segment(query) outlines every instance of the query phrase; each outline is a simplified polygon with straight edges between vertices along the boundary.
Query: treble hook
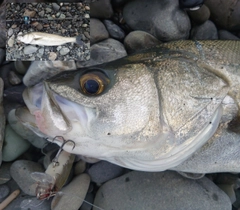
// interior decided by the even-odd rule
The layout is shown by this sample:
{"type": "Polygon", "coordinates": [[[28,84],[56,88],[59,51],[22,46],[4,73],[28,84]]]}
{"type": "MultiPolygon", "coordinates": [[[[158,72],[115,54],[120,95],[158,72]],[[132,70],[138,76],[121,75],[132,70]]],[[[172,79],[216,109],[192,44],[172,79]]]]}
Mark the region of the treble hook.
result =
{"type": "Polygon", "coordinates": [[[61,151],[62,153],[63,147],[64,147],[66,143],[70,142],[74,144],[73,145],[72,151],[75,147],[75,142],[72,140],[66,140],[61,136],[58,136],[54,137],[52,141],[53,141],[57,138],[62,138],[63,142],[64,141],[60,147],[55,157],[52,161],[53,165],[55,166],[59,165],[58,158],[59,158],[61,151]]]}

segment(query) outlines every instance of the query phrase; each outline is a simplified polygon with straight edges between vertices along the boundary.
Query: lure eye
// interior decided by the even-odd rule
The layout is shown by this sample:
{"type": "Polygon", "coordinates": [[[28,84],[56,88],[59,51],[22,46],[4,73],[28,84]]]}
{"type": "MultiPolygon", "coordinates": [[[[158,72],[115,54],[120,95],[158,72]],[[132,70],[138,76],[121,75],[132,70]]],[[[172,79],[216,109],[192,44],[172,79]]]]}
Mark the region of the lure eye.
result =
{"type": "Polygon", "coordinates": [[[109,83],[110,82],[106,75],[100,72],[90,72],[81,76],[80,81],[80,86],[83,93],[87,95],[97,95],[101,94],[109,83]]]}

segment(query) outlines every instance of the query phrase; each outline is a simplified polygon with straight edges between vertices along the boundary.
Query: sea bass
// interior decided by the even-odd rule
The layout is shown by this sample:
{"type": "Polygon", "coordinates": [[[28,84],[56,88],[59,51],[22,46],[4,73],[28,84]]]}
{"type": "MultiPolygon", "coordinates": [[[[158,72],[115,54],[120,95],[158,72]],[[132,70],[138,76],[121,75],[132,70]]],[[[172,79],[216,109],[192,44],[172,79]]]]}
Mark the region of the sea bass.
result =
{"type": "Polygon", "coordinates": [[[19,33],[16,39],[26,44],[38,45],[51,46],[57,46],[65,44],[71,42],[79,44],[77,45],[82,45],[83,43],[80,36],[74,37],[64,37],[59,35],[46,33],[40,32],[32,32],[25,34],[19,33]]]}
{"type": "Polygon", "coordinates": [[[155,48],[146,50],[136,54],[108,63],[72,71],[64,72],[32,87],[27,88],[23,93],[23,97],[28,109],[16,109],[16,116],[28,127],[40,136],[49,137],[61,136],[65,139],[75,141],[75,147],[66,145],[63,149],[68,152],[108,161],[127,168],[145,171],[161,171],[169,169],[200,173],[223,171],[240,171],[240,149],[232,146],[228,151],[226,147],[239,142],[240,90],[240,41],[194,41],[186,40],[163,44],[155,48]],[[194,159],[184,167],[177,168],[191,159],[194,159]],[[234,162],[229,156],[230,155],[239,162],[234,162]],[[198,162],[194,162],[195,154],[198,154],[196,158],[198,162]],[[220,166],[213,167],[220,162],[220,166]]]}

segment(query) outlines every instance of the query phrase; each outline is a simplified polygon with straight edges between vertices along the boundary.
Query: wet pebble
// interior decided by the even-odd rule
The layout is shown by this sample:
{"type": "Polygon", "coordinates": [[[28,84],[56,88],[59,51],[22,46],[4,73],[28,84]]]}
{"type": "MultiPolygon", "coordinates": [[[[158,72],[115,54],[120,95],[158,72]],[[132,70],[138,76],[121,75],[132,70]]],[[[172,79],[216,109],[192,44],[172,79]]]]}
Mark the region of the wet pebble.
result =
{"type": "Polygon", "coordinates": [[[11,178],[10,173],[10,169],[11,163],[8,163],[4,162],[0,167],[0,185],[7,183],[11,178]]]}
{"type": "Polygon", "coordinates": [[[76,66],[74,61],[33,61],[23,79],[23,83],[27,86],[31,86],[36,84],[40,82],[45,79],[47,79],[53,76],[62,71],[72,70],[76,69],[76,66]]]}
{"type": "Polygon", "coordinates": [[[82,160],[80,160],[75,164],[74,169],[74,174],[77,175],[81,174],[85,171],[86,167],[86,162],[82,160]]]}
{"type": "Polygon", "coordinates": [[[15,110],[16,109],[12,110],[11,110],[8,115],[8,118],[7,118],[10,125],[13,130],[24,139],[28,140],[28,142],[32,144],[35,147],[39,148],[43,148],[43,147],[47,142],[47,140],[46,140],[41,137],[40,137],[37,135],[31,130],[27,127],[23,125],[21,121],[17,118],[16,119],[15,110]]]}
{"type": "Polygon", "coordinates": [[[16,182],[23,192],[29,195],[34,196],[35,196],[36,190],[37,184],[36,186],[36,181],[32,179],[31,174],[33,172],[44,172],[44,171],[41,165],[35,162],[30,161],[26,160],[18,160],[13,163],[10,169],[10,172],[12,177],[16,182]]]}
{"type": "Polygon", "coordinates": [[[91,36],[90,38],[90,42],[92,45],[97,42],[107,39],[109,36],[108,31],[107,31],[105,26],[104,25],[100,20],[93,18],[91,18],[90,21],[90,32],[91,36]]]}
{"type": "Polygon", "coordinates": [[[230,32],[226,30],[220,30],[218,31],[219,39],[222,40],[240,40],[239,38],[230,32]]]}
{"type": "Polygon", "coordinates": [[[120,40],[124,39],[125,35],[125,33],[123,29],[122,29],[112,21],[110,20],[104,20],[103,22],[105,26],[109,33],[110,37],[114,38],[118,40],[120,40]]]}
{"type": "Polygon", "coordinates": [[[60,7],[59,4],[55,3],[52,3],[53,8],[55,11],[59,11],[60,7]]]}
{"type": "Polygon", "coordinates": [[[64,47],[62,49],[61,47],[60,53],[61,55],[65,55],[69,53],[70,51],[68,48],[64,47]]]}
{"type": "Polygon", "coordinates": [[[90,6],[91,10],[90,8],[90,13],[91,17],[97,18],[101,18],[106,19],[112,17],[113,13],[113,10],[111,5],[111,1],[109,0],[103,0],[99,1],[92,1],[90,6]],[[102,9],[99,9],[100,8],[102,9]]]}
{"type": "Polygon", "coordinates": [[[49,60],[53,61],[56,60],[57,56],[57,54],[53,52],[50,52],[49,55],[49,60]]]}
{"type": "Polygon", "coordinates": [[[13,161],[25,152],[26,152],[29,147],[30,147],[30,143],[17,134],[10,126],[11,125],[6,125],[4,142],[3,147],[2,153],[2,157],[3,161],[13,161]]]}
{"type": "Polygon", "coordinates": [[[155,46],[161,44],[161,42],[153,36],[150,34],[146,32],[142,31],[133,31],[126,36],[124,40],[124,45],[126,49],[129,54],[133,53],[139,50],[150,48],[155,46]]]}
{"type": "Polygon", "coordinates": [[[0,202],[2,202],[9,194],[10,190],[8,186],[4,184],[2,185],[0,185],[0,202]]]}
{"type": "MultiPolygon", "coordinates": [[[[178,209],[189,209],[204,210],[208,209],[215,210],[231,210],[231,203],[227,195],[222,191],[211,181],[207,177],[197,180],[192,180],[184,178],[175,172],[169,171],[157,173],[152,173],[133,171],[118,178],[110,181],[102,185],[98,191],[93,204],[105,209],[112,209],[116,210],[129,209],[155,209],[161,205],[161,210],[178,209]]],[[[93,208],[93,210],[97,210],[97,208],[93,208]]]]}
{"type": "Polygon", "coordinates": [[[4,83],[2,79],[0,77],[0,117],[1,115],[0,120],[0,166],[2,162],[2,150],[4,138],[5,128],[5,116],[3,106],[3,95],[4,83]]]}
{"type": "Polygon", "coordinates": [[[120,176],[124,173],[124,168],[121,167],[106,161],[101,161],[95,164],[88,170],[88,174],[90,175],[91,179],[91,181],[99,184],[103,183],[120,176]]]}
{"type": "Polygon", "coordinates": [[[216,27],[212,21],[209,20],[204,23],[200,25],[193,27],[191,31],[191,39],[198,40],[214,40],[218,39],[218,32],[216,27]]]}
{"type": "Polygon", "coordinates": [[[39,49],[36,47],[31,45],[27,45],[29,46],[24,47],[24,54],[28,54],[26,55],[34,53],[39,49]]]}
{"type": "Polygon", "coordinates": [[[27,70],[31,64],[31,62],[29,61],[15,61],[14,64],[14,66],[17,72],[24,75],[27,71],[27,70]]]}
{"type": "Polygon", "coordinates": [[[179,7],[178,1],[174,0],[164,1],[152,0],[154,1],[142,0],[133,0],[126,4],[123,11],[123,16],[127,24],[134,30],[141,30],[147,32],[151,34],[158,39],[162,41],[169,41],[179,39],[187,39],[189,35],[190,27],[191,27],[189,18],[187,14],[182,10],[179,7]]]}
{"type": "Polygon", "coordinates": [[[82,174],[73,178],[73,180],[66,186],[62,188],[61,193],[57,194],[54,198],[51,204],[51,209],[54,210],[60,210],[64,209],[73,210],[79,209],[82,204],[85,197],[87,193],[89,186],[90,182],[90,178],[88,174],[82,174]]]}
{"type": "Polygon", "coordinates": [[[83,62],[77,62],[77,66],[80,67],[90,66],[100,64],[106,62],[112,61],[123,57],[127,55],[126,51],[122,43],[118,41],[111,38],[110,38],[100,42],[99,42],[91,46],[91,57],[89,61],[83,62]]]}
{"type": "Polygon", "coordinates": [[[210,17],[210,12],[209,8],[205,5],[203,5],[200,9],[191,11],[188,11],[188,14],[193,21],[197,24],[202,24],[207,21],[210,17]]]}

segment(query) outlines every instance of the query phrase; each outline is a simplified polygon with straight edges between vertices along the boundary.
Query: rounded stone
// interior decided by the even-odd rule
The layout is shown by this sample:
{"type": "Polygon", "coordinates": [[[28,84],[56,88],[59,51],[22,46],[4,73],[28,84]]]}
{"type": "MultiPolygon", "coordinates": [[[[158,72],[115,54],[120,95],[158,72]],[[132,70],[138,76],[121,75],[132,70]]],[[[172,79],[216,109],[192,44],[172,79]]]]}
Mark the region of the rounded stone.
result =
{"type": "Polygon", "coordinates": [[[94,18],[91,18],[90,21],[90,34],[91,34],[90,38],[90,42],[92,45],[97,42],[101,41],[108,38],[109,36],[108,32],[105,27],[103,23],[99,20],[94,18]]]}
{"type": "Polygon", "coordinates": [[[240,40],[238,37],[226,30],[219,30],[218,33],[220,41],[221,40],[240,40]]]}
{"type": "Polygon", "coordinates": [[[96,18],[101,18],[105,19],[110,18],[113,14],[113,10],[111,5],[111,1],[109,0],[102,0],[100,1],[95,1],[91,2],[90,16],[96,18]]]}
{"type": "Polygon", "coordinates": [[[75,164],[74,169],[74,174],[77,175],[82,174],[86,169],[86,162],[82,160],[80,160],[75,164]]]}
{"type": "Polygon", "coordinates": [[[90,178],[88,174],[82,174],[73,178],[73,180],[66,186],[62,188],[61,193],[57,194],[53,199],[51,205],[51,209],[54,210],[60,210],[65,209],[72,210],[76,210],[80,208],[83,202],[88,190],[90,182],[90,178]]]}
{"type": "Polygon", "coordinates": [[[161,44],[161,41],[160,41],[150,34],[146,32],[142,31],[133,31],[126,36],[124,40],[124,45],[126,49],[129,54],[133,53],[139,50],[150,48],[155,46],[161,44]]]}
{"type": "Polygon", "coordinates": [[[151,34],[158,39],[162,41],[168,41],[182,39],[187,39],[189,35],[190,27],[191,27],[189,18],[187,14],[181,9],[180,9],[178,1],[174,0],[165,1],[153,0],[152,1],[146,0],[133,0],[125,5],[123,11],[123,15],[124,19],[129,26],[134,30],[141,30],[147,32],[151,34]]]}
{"type": "Polygon", "coordinates": [[[43,172],[44,174],[44,170],[40,164],[32,161],[24,160],[18,160],[13,163],[10,169],[10,173],[12,177],[16,182],[24,193],[29,194],[27,195],[35,196],[37,184],[37,181],[32,178],[31,175],[32,172],[43,172]]]}
{"type": "Polygon", "coordinates": [[[103,22],[107,29],[110,35],[110,37],[114,38],[118,40],[122,40],[125,36],[125,32],[122,30],[124,29],[122,29],[112,21],[110,20],[104,20],[103,22]]]}
{"type": "Polygon", "coordinates": [[[224,0],[226,1],[218,0],[205,0],[205,2],[204,2],[208,7],[210,10],[211,14],[211,18],[214,23],[218,26],[224,29],[230,30],[231,31],[235,31],[240,30],[240,1],[238,0],[224,0]]]}
{"type": "Polygon", "coordinates": [[[200,9],[191,11],[192,10],[188,11],[188,14],[193,21],[197,24],[202,24],[207,21],[210,17],[210,12],[209,8],[205,5],[202,5],[200,9]]]}
{"type": "Polygon", "coordinates": [[[4,144],[3,146],[2,157],[3,161],[12,161],[14,160],[24,153],[30,147],[30,143],[29,142],[25,140],[20,136],[12,129],[10,125],[6,125],[5,134],[4,144]]]}
{"type": "Polygon", "coordinates": [[[30,45],[28,46],[26,46],[23,51],[25,52],[23,53],[27,55],[30,54],[34,53],[39,49],[37,47],[30,45]]]}
{"type": "MultiPolygon", "coordinates": [[[[129,209],[157,209],[161,206],[161,210],[178,209],[187,209],[204,210],[208,209],[215,210],[231,210],[231,202],[227,195],[221,190],[211,181],[207,177],[197,180],[186,179],[177,173],[172,171],[154,173],[133,171],[106,183],[101,186],[96,195],[94,202],[95,205],[103,209],[112,209],[116,210],[129,209]]],[[[93,210],[98,210],[94,206],[93,210]]]]}
{"type": "Polygon", "coordinates": [[[31,64],[31,62],[29,61],[15,61],[14,64],[14,66],[17,72],[24,75],[27,71],[27,70],[31,64]]]}
{"type": "Polygon", "coordinates": [[[200,25],[193,27],[191,31],[191,39],[198,40],[214,40],[218,39],[218,32],[216,27],[212,21],[209,20],[204,23],[200,25]]]}

